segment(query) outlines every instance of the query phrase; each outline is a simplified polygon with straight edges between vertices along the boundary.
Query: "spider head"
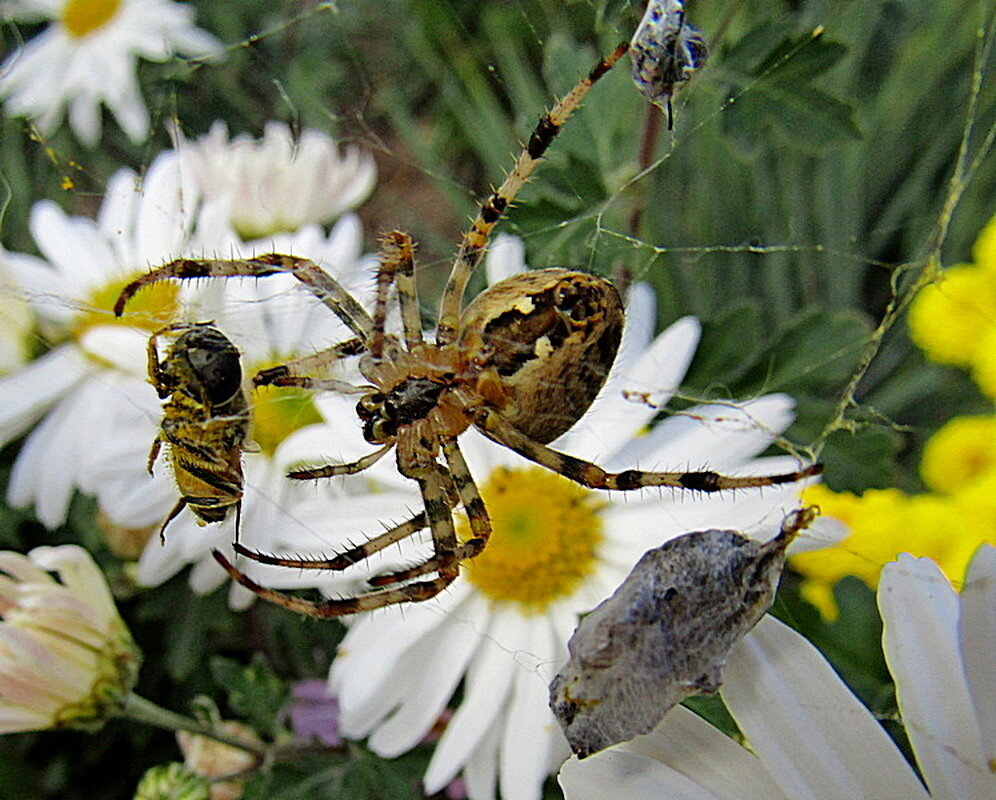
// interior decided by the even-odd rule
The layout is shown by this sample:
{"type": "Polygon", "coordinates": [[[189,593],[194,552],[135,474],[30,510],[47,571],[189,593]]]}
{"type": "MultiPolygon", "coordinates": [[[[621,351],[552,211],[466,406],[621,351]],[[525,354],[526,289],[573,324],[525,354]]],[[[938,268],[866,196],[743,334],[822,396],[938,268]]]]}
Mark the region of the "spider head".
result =
{"type": "Polygon", "coordinates": [[[357,414],[364,424],[364,438],[372,444],[383,444],[398,434],[399,426],[408,425],[426,417],[437,405],[440,396],[447,384],[425,377],[410,377],[400,382],[387,393],[373,392],[365,395],[361,398],[356,407],[357,414]]]}

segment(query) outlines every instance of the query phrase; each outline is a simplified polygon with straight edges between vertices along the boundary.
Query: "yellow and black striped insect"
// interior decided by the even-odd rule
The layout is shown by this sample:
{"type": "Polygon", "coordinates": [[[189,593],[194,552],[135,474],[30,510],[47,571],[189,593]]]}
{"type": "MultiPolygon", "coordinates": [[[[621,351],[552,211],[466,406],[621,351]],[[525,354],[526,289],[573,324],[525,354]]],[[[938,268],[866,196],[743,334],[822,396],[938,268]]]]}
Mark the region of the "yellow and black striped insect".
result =
{"type": "Polygon", "coordinates": [[[163,445],[167,445],[169,462],[181,497],[162,524],[159,536],[164,540],[166,527],[185,507],[189,507],[201,525],[223,521],[234,507],[236,514],[236,536],[243,492],[242,451],[249,427],[249,407],[243,386],[239,350],[225,335],[210,323],[178,323],[153,332],[148,344],[149,379],[163,402],[163,418],[149,455],[148,466],[150,474],[163,445]],[[163,359],[159,357],[159,338],[171,339],[163,359]]]}

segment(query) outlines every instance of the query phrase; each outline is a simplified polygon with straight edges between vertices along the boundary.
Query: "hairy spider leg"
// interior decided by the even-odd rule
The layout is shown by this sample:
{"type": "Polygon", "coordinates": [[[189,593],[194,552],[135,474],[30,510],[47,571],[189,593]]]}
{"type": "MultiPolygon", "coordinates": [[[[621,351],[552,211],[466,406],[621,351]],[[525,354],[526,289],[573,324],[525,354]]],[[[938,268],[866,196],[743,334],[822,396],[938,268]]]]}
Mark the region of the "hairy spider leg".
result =
{"type": "Polygon", "coordinates": [[[360,458],[353,462],[324,465],[317,467],[293,470],[288,472],[287,477],[294,480],[309,480],[356,474],[372,466],[395,446],[392,442],[375,451],[360,458]]]}
{"type": "Polygon", "coordinates": [[[357,387],[343,381],[318,378],[314,374],[327,370],[339,361],[345,358],[362,354],[365,350],[365,344],[358,338],[352,338],[319,351],[296,358],[283,364],[261,370],[254,375],[252,380],[254,387],[265,386],[295,387],[308,389],[336,391],[347,394],[368,392],[370,387],[357,387]]]}
{"type": "Polygon", "coordinates": [[[821,464],[812,464],[794,472],[777,475],[730,477],[712,471],[660,472],[633,470],[611,473],[592,463],[557,451],[526,436],[504,420],[498,412],[483,406],[475,412],[475,426],[490,439],[513,450],[528,459],[588,488],[604,490],[630,490],[648,487],[669,487],[710,493],[728,490],[763,487],[795,482],[821,474],[823,468],[821,464]]]}
{"type": "MultiPolygon", "coordinates": [[[[467,541],[458,545],[454,553],[455,561],[461,562],[474,557],[483,551],[492,533],[492,527],[488,513],[472,475],[455,439],[442,441],[442,449],[449,465],[449,476],[451,477],[460,502],[466,511],[473,536],[467,541]]],[[[400,571],[372,577],[367,581],[374,586],[382,586],[405,581],[440,570],[441,562],[436,556],[421,563],[400,571]]]]}
{"type": "Polygon", "coordinates": [[[612,68],[628,49],[628,43],[622,43],[603,59],[562,99],[541,118],[502,184],[482,205],[469,230],[463,234],[456,258],[441,299],[435,340],[441,345],[454,341],[457,336],[463,296],[470,277],[481,261],[490,232],[526,182],[550,145],[570,116],[576,110],[595,83],[612,68]]]}
{"type": "Polygon", "coordinates": [[[347,291],[331,276],[309,259],[274,253],[246,259],[177,259],[154,269],[125,286],[115,303],[114,314],[121,317],[128,300],[143,287],[162,280],[175,279],[181,280],[214,277],[250,277],[259,278],[284,273],[291,274],[305,285],[325,305],[364,342],[369,341],[373,325],[371,317],[347,291]]]}
{"type": "Polygon", "coordinates": [[[268,565],[306,569],[341,571],[368,558],[372,555],[412,535],[425,528],[427,524],[426,513],[420,512],[409,519],[387,530],[382,534],[331,557],[313,558],[278,556],[250,549],[240,544],[235,544],[234,548],[237,553],[250,559],[268,565]]]}
{"type": "Polygon", "coordinates": [[[379,267],[377,275],[377,290],[372,332],[369,349],[371,357],[375,359],[383,358],[387,308],[389,290],[392,283],[396,286],[402,318],[404,338],[407,348],[411,350],[423,341],[416,286],[414,280],[414,247],[410,236],[400,231],[391,231],[380,237],[379,267]]]}
{"type": "MultiPolygon", "coordinates": [[[[412,464],[406,471],[419,485],[425,508],[425,519],[432,534],[435,553],[437,578],[414,582],[399,586],[371,591],[353,598],[336,598],[313,601],[263,587],[232,565],[224,555],[216,550],[212,551],[214,558],[229,574],[231,578],[265,600],[304,615],[321,618],[349,615],[404,602],[421,602],[436,596],[456,579],[460,570],[457,555],[458,545],[444,478],[435,461],[419,465],[412,464]]],[[[292,561],[290,565],[297,566],[301,564],[292,561]]]]}

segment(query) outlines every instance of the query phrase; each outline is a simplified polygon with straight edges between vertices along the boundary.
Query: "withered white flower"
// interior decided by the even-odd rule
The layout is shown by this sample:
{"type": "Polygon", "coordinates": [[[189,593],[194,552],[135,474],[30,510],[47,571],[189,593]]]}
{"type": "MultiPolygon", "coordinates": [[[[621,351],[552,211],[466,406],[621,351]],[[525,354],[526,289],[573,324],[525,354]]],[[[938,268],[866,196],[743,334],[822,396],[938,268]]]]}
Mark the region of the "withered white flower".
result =
{"type": "Polygon", "coordinates": [[[179,148],[185,167],[191,170],[212,216],[223,217],[244,240],[261,239],[280,232],[291,232],[311,224],[326,224],[362,203],[371,192],[377,178],[375,162],[368,152],[353,145],[341,146],[324,132],[308,128],[295,137],[287,125],[279,122],[267,122],[262,137],[257,139],[244,134],[229,138],[225,123],[215,122],[206,136],[190,141],[182,141],[179,148]]]}
{"type": "Polygon", "coordinates": [[[126,626],[120,618],[103,575],[86,551],[74,545],[35,548],[28,556],[9,551],[0,552],[0,692],[0,734],[57,728],[97,728],[121,708],[137,677],[140,655],[126,626]],[[57,572],[58,580],[48,572],[57,572]]]}

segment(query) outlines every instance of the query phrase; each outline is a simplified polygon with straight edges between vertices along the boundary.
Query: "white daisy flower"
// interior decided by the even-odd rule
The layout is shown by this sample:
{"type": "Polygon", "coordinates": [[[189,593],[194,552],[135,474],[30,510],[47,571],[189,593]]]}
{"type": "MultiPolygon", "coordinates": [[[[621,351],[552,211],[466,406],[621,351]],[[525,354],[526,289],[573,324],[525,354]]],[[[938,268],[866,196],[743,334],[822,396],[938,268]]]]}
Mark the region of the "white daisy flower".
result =
{"type": "MultiPolygon", "coordinates": [[[[32,212],[32,231],[45,259],[8,252],[4,257],[23,294],[32,302],[54,348],[33,363],[0,381],[0,443],[7,443],[40,422],[27,438],[14,467],[7,495],[12,506],[34,505],[38,519],[51,528],[64,522],[74,490],[94,495],[108,529],[158,528],[178,498],[167,458],[159,460],[152,480],[146,472],[147,457],[163,413],[145,372],[148,334],[181,317],[189,321],[214,320],[242,351],[244,374],[324,347],[348,336],[338,319],[289,276],[257,281],[221,281],[195,288],[166,282],[142,290],[118,320],[110,310],[123,284],[154,266],[181,255],[257,253],[278,250],[312,258],[361,297],[372,288],[372,265],[359,261],[363,237],[357,217],[345,216],[328,235],[317,225],[255,243],[242,243],[216,205],[200,208],[195,169],[185,168],[176,152],[159,156],[150,167],[139,192],[135,175],[125,169],[112,179],[97,221],[68,216],[51,203],[38,203],[32,212]]],[[[241,535],[247,545],[267,549],[274,529],[320,535],[330,525],[325,493],[286,481],[287,465],[323,456],[283,440],[296,430],[320,419],[308,398],[271,389],[253,393],[257,452],[247,452],[241,535]]],[[[139,564],[139,581],[154,586],[191,563],[191,586],[202,594],[216,589],[227,577],[210,556],[212,546],[226,548],[234,537],[234,515],[224,524],[199,528],[187,509],[168,526],[166,548],[150,541],[139,564]]],[[[237,608],[249,603],[251,594],[233,585],[231,600],[237,608]]]]}
{"type": "Polygon", "coordinates": [[[94,729],[120,709],[137,676],[141,656],[119,614],[102,573],[86,551],[74,545],[34,548],[28,556],[8,551],[0,552],[0,691],[0,733],[6,733],[72,727],[94,729]],[[48,573],[55,570],[59,581],[48,573]]]}
{"type": "Polygon", "coordinates": [[[991,663],[996,641],[992,610],[996,605],[996,549],[985,544],[972,560],[960,598],[932,560],[904,555],[883,569],[877,599],[884,622],[884,650],[896,685],[899,707],[924,784],[876,719],[858,701],[816,649],[791,629],[768,616],[733,652],[726,669],[723,698],[750,744],[750,752],[683,707],[672,710],[655,731],[581,761],[570,759],[561,770],[560,781],[568,800],[598,800],[611,795],[637,800],[667,797],[850,800],[857,797],[914,800],[996,797],[996,681],[991,663]]]}
{"type": "MultiPolygon", "coordinates": [[[[492,798],[498,781],[504,798],[539,798],[543,781],[565,759],[568,745],[547,706],[547,684],[566,657],[566,643],[580,615],[593,607],[613,590],[644,551],[688,530],[728,526],[767,539],[777,531],[784,512],[798,504],[793,487],[738,493],[736,497],[690,498],[659,490],[610,494],[591,492],[540,468],[470,430],[460,442],[492,518],[494,533],[484,553],[464,566],[463,576],[448,592],[427,603],[384,608],[355,619],[331,669],[330,685],[340,704],[343,735],[369,739],[369,747],[383,757],[394,757],[417,745],[440,718],[462,681],[463,696],[439,741],[425,777],[426,793],[436,793],[462,772],[471,799],[492,798]]],[[[622,399],[623,390],[654,391],[679,385],[697,344],[700,329],[694,318],[681,319],[653,341],[653,296],[648,287],[637,286],[630,292],[627,325],[613,371],[590,412],[553,446],[615,469],[637,466],[651,469],[706,465],[727,472],[783,472],[799,466],[787,458],[755,458],[792,420],[792,401],[784,395],[765,396],[748,403],[699,406],[647,430],[656,409],[622,399]]],[[[386,458],[356,478],[382,492],[338,500],[335,511],[343,534],[357,541],[371,536],[370,518],[407,518],[422,506],[416,489],[386,458]]],[[[371,449],[362,440],[348,397],[319,398],[341,460],[350,460],[371,449]]],[[[491,247],[486,266],[492,283],[524,268],[521,242],[499,235],[491,247]]],[[[425,537],[348,569],[343,578],[408,563],[431,547],[425,537]]],[[[282,586],[310,586],[345,594],[332,578],[286,570],[282,586]]],[[[286,537],[279,552],[314,551],[319,542],[286,537]]]]}
{"type": "MultiPolygon", "coordinates": [[[[70,216],[49,200],[37,203],[32,210],[29,227],[43,258],[8,251],[2,255],[7,270],[31,304],[53,349],[0,381],[0,443],[6,444],[40,422],[27,438],[14,465],[7,500],[13,506],[34,505],[38,519],[51,528],[63,523],[74,489],[97,494],[105,488],[95,480],[95,465],[112,454],[136,427],[140,436],[151,435],[159,412],[155,394],[146,383],[145,351],[148,334],[174,318],[180,309],[177,286],[156,287],[137,300],[122,319],[115,319],[110,308],[121,287],[152,265],[184,252],[189,226],[183,202],[194,194],[183,185],[176,157],[168,153],[154,160],[140,186],[135,173],[121,169],[110,181],[97,220],[70,216]]],[[[128,465],[138,477],[145,469],[141,461],[128,465]]]]}
{"type": "Polygon", "coordinates": [[[312,223],[325,224],[357,206],[368,197],[376,181],[376,164],[369,153],[355,146],[341,147],[324,132],[307,128],[295,139],[286,123],[267,122],[262,138],[256,139],[243,134],[230,139],[225,124],[221,121],[214,123],[208,134],[193,142],[182,142],[179,148],[185,163],[193,170],[207,204],[219,204],[218,214],[227,219],[243,240],[262,238],[283,231],[293,231],[312,223]]]}
{"type": "Polygon", "coordinates": [[[145,141],[149,132],[149,114],[142,99],[136,75],[137,59],[164,62],[176,55],[204,57],[219,53],[221,45],[214,37],[194,25],[192,6],[163,0],[21,0],[4,14],[10,20],[53,20],[42,32],[13,52],[0,68],[0,92],[9,115],[30,117],[46,135],[57,129],[68,107],[69,124],[80,141],[92,148],[99,142],[101,127],[101,105],[106,105],[126,134],[135,142],[145,141]]]}

